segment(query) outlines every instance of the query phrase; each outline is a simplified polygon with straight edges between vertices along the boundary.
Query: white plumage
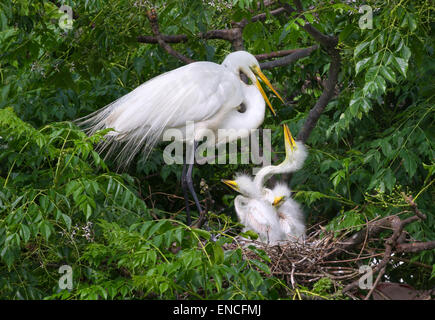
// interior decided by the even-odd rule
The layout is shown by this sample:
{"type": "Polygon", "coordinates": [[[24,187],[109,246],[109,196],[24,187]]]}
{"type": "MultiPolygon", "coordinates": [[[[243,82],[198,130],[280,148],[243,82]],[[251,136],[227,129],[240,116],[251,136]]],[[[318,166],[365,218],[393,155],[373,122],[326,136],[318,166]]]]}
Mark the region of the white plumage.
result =
{"type": "Polygon", "coordinates": [[[307,155],[306,147],[300,142],[295,142],[292,137],[288,127],[284,125],[285,142],[286,158],[282,163],[276,166],[267,166],[261,169],[257,174],[254,179],[246,175],[238,175],[234,181],[228,180],[222,181],[243,195],[243,200],[245,204],[243,208],[243,213],[236,205],[236,211],[241,222],[248,228],[259,233],[260,239],[264,239],[265,235],[265,229],[257,225],[260,220],[255,218],[255,215],[260,215],[257,208],[261,208],[261,215],[267,217],[266,225],[268,228],[268,240],[272,239],[274,244],[280,241],[294,241],[305,238],[305,227],[304,216],[299,204],[295,200],[291,198],[291,191],[286,185],[279,183],[275,185],[272,189],[266,188],[264,185],[272,175],[280,173],[290,173],[298,170],[302,167],[307,155]],[[247,221],[247,216],[255,221],[254,227],[247,221]],[[249,214],[247,212],[248,208],[252,208],[249,214]],[[257,205],[260,200],[263,206],[257,205]],[[261,234],[256,230],[260,230],[261,234]]]}
{"type": "Polygon", "coordinates": [[[285,238],[285,234],[281,231],[278,216],[275,211],[270,202],[266,201],[261,195],[261,190],[258,190],[250,177],[246,175],[238,175],[234,181],[226,183],[237,190],[242,194],[237,196],[234,203],[237,215],[241,224],[242,224],[246,227],[242,231],[252,230],[258,234],[261,241],[272,245],[276,244],[276,242],[285,238]]]}
{"type": "Polygon", "coordinates": [[[281,229],[284,233],[286,237],[286,240],[294,241],[301,240],[305,238],[305,228],[304,215],[299,203],[294,200],[291,196],[291,191],[289,187],[283,184],[279,183],[271,190],[274,199],[272,204],[275,208],[278,218],[281,229]]]}

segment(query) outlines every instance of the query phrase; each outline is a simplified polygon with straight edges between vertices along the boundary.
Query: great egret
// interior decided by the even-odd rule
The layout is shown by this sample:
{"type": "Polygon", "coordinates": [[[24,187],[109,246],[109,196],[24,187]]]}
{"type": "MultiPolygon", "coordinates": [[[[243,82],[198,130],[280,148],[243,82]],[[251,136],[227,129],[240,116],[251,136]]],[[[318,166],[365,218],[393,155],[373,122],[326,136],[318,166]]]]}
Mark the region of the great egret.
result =
{"type": "MultiPolygon", "coordinates": [[[[263,186],[273,174],[293,172],[301,168],[307,156],[306,147],[300,142],[295,142],[287,126],[284,124],[284,130],[286,157],[282,163],[276,166],[267,166],[261,169],[253,179],[243,174],[243,180],[239,177],[234,180],[223,180],[223,182],[240,193],[247,198],[246,202],[257,200],[261,199],[274,207],[273,215],[267,210],[268,214],[278,218],[279,226],[270,231],[273,236],[275,241],[286,240],[295,240],[304,237],[305,233],[305,225],[302,211],[298,203],[291,198],[291,191],[286,185],[278,183],[272,190],[263,186]]],[[[270,216],[269,220],[275,219],[270,216]]]]}
{"type": "Polygon", "coordinates": [[[250,177],[246,175],[238,175],[234,181],[226,180],[222,181],[235,190],[242,194],[237,196],[234,201],[235,209],[240,222],[246,227],[242,231],[252,230],[258,234],[260,239],[264,243],[275,244],[286,237],[285,233],[281,229],[277,213],[270,202],[265,201],[261,195],[260,189],[258,190],[250,177]]]}
{"type": "Polygon", "coordinates": [[[304,216],[299,204],[291,196],[291,190],[287,187],[289,186],[279,183],[271,190],[274,199],[272,205],[275,207],[281,229],[285,234],[287,240],[293,241],[303,239],[305,236],[305,227],[304,216]]]}
{"type": "MultiPolygon", "coordinates": [[[[140,150],[144,151],[147,157],[155,144],[162,139],[164,131],[168,129],[179,129],[183,134],[182,140],[192,146],[192,155],[188,155],[192,160],[197,144],[209,129],[215,132],[222,128],[233,129],[256,129],[263,123],[266,102],[274,115],[276,113],[260,84],[257,76],[270,88],[281,101],[283,100],[260,70],[259,63],[253,55],[244,51],[237,51],[227,55],[221,65],[211,62],[195,62],[165,73],[146,82],[127,94],[100,110],[82,119],[80,124],[88,128],[88,133],[92,134],[98,130],[108,128],[115,129],[106,135],[106,139],[99,150],[107,150],[107,155],[115,153],[120,166],[126,166],[140,150]],[[188,122],[194,122],[194,138],[189,140],[186,133],[188,122]],[[240,77],[243,73],[252,83],[246,85],[240,77]]],[[[186,162],[182,174],[182,184],[186,201],[187,223],[191,224],[186,186],[191,194],[200,213],[202,210],[193,187],[192,176],[193,162],[191,161],[186,169],[186,162]]],[[[250,131],[246,130],[246,136],[250,131]]]]}

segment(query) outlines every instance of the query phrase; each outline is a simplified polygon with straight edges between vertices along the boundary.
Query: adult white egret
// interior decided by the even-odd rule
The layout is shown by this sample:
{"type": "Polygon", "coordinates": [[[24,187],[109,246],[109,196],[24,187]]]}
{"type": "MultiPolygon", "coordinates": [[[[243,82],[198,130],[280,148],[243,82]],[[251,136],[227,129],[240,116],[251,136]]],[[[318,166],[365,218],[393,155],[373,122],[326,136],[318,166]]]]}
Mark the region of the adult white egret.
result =
{"type": "Polygon", "coordinates": [[[235,190],[242,194],[237,196],[234,201],[234,204],[237,215],[241,224],[245,226],[242,231],[245,232],[251,230],[257,233],[261,242],[273,245],[279,241],[285,239],[286,237],[280,226],[279,219],[274,207],[261,196],[261,192],[255,186],[252,180],[252,178],[246,175],[238,175],[235,180],[224,180],[222,181],[235,190]]]}
{"type": "MultiPolygon", "coordinates": [[[[165,129],[179,129],[183,134],[183,141],[187,139],[186,129],[189,123],[194,122],[194,139],[186,142],[192,145],[194,154],[197,141],[201,140],[206,131],[211,130],[215,132],[221,128],[234,129],[254,129],[259,127],[263,121],[265,110],[265,100],[274,115],[274,109],[261,86],[257,76],[283,101],[262,72],[255,57],[246,51],[237,51],[227,55],[221,65],[211,62],[195,62],[165,73],[146,82],[127,94],[100,110],[82,119],[80,124],[88,128],[88,133],[92,134],[98,130],[108,128],[115,129],[106,135],[106,139],[99,150],[107,150],[107,156],[116,152],[116,159],[121,167],[127,165],[141,149],[147,157],[156,143],[161,140],[165,129]],[[246,85],[240,77],[243,73],[252,83],[246,85]]],[[[188,166],[184,165],[182,175],[182,184],[186,201],[187,223],[191,224],[186,186],[192,195],[200,213],[202,210],[193,187],[192,176],[193,161],[188,166]]],[[[246,136],[250,131],[246,130],[246,136]]]]}
{"type": "MultiPolygon", "coordinates": [[[[306,147],[300,142],[295,142],[287,126],[284,124],[284,136],[286,155],[285,160],[280,164],[276,166],[267,166],[261,169],[253,179],[243,174],[243,179],[229,180],[223,180],[223,182],[242,194],[248,199],[252,201],[260,199],[265,201],[274,207],[274,216],[278,218],[279,226],[274,228],[270,233],[274,232],[274,241],[287,240],[294,240],[302,238],[305,233],[305,225],[302,211],[298,203],[291,198],[291,192],[287,185],[278,183],[272,190],[263,186],[273,174],[293,172],[301,168],[307,156],[306,147]]],[[[270,220],[274,220],[271,216],[270,220]]]]}

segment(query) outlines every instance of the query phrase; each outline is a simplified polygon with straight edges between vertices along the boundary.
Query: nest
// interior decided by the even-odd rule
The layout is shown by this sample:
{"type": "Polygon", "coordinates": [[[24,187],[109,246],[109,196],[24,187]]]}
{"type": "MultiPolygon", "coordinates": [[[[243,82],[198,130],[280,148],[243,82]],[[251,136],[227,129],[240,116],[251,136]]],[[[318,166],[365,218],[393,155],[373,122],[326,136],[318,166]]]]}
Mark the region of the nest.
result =
{"type": "MultiPolygon", "coordinates": [[[[337,293],[341,288],[343,293],[355,299],[360,298],[369,299],[372,294],[379,294],[374,291],[385,273],[387,267],[395,260],[418,264],[422,267],[431,267],[403,258],[403,253],[411,253],[435,248],[435,241],[421,242],[410,239],[409,235],[403,228],[414,221],[422,221],[427,218],[417,207],[412,198],[403,196],[413,210],[401,212],[408,213],[413,211],[414,215],[404,219],[399,218],[400,214],[375,219],[356,229],[343,230],[338,238],[334,232],[329,232],[319,224],[308,229],[308,235],[304,241],[288,241],[272,246],[253,240],[249,240],[239,237],[232,243],[225,245],[225,249],[236,249],[241,248],[245,259],[250,260],[259,260],[257,252],[248,248],[252,245],[264,251],[270,257],[269,267],[271,272],[267,275],[283,279],[291,289],[296,289],[299,284],[305,287],[312,287],[314,283],[323,278],[329,278],[334,285],[337,293]],[[366,287],[361,287],[361,279],[368,270],[373,274],[372,286],[366,287]],[[381,238],[380,234],[387,231],[390,233],[390,237],[381,238]],[[362,297],[358,288],[369,290],[362,297]],[[370,265],[366,266],[369,261],[370,265]]],[[[264,271],[257,268],[260,272],[265,273],[264,271]]]]}
{"type": "MultiPolygon", "coordinates": [[[[358,255],[353,258],[348,258],[340,260],[330,259],[338,255],[337,247],[340,242],[340,238],[335,238],[333,232],[328,232],[319,225],[311,229],[312,232],[302,241],[284,241],[277,245],[271,246],[262,242],[254,240],[249,240],[240,237],[236,238],[237,241],[226,245],[224,249],[234,249],[241,248],[244,258],[248,260],[259,259],[258,254],[249,248],[252,246],[264,251],[270,259],[269,266],[271,272],[270,275],[284,279],[292,288],[296,288],[297,284],[309,287],[314,283],[322,278],[330,278],[333,282],[340,281],[341,284],[346,283],[350,283],[361,277],[357,261],[373,257],[373,255],[358,255]]],[[[344,255],[355,255],[351,251],[344,255]]],[[[261,269],[260,272],[264,273],[261,269]]]]}

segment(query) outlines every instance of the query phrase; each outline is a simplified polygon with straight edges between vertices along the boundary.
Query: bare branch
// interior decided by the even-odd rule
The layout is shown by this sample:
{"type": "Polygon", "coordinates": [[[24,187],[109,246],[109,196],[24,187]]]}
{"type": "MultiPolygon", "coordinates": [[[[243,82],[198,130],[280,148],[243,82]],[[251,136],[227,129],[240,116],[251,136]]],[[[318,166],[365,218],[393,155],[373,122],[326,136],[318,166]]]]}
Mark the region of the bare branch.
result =
{"type": "Polygon", "coordinates": [[[338,50],[331,48],[329,54],[331,58],[331,61],[327,80],[326,80],[324,89],[321,95],[317,101],[315,105],[310,111],[306,120],[301,130],[298,134],[297,139],[303,141],[301,142],[306,142],[325,108],[334,95],[336,86],[338,81],[338,75],[340,70],[341,62],[341,58],[338,50]]]}
{"type": "Polygon", "coordinates": [[[406,243],[398,244],[396,247],[396,251],[400,253],[403,252],[408,252],[406,253],[413,252],[418,252],[426,250],[430,250],[435,249],[435,241],[430,241],[426,242],[420,242],[406,243]]]}
{"type": "MultiPolygon", "coordinates": [[[[282,58],[275,60],[267,62],[261,63],[260,65],[261,69],[270,69],[272,68],[284,66],[292,63],[300,59],[308,56],[319,47],[316,44],[314,46],[302,49],[298,49],[296,50],[292,53],[282,58]]],[[[273,56],[273,53],[267,55],[273,56]]]]}
{"type": "Polygon", "coordinates": [[[298,48],[299,49],[293,49],[276,51],[268,53],[260,54],[255,55],[256,59],[259,61],[271,59],[285,56],[293,53],[297,51],[302,50],[298,48]]]}
{"type": "MultiPolygon", "coordinates": [[[[233,29],[224,29],[220,30],[211,30],[207,32],[198,34],[198,37],[202,39],[221,39],[229,41],[232,41],[234,37],[234,33],[233,29]]],[[[179,35],[160,35],[162,40],[167,43],[179,43],[188,41],[188,36],[184,34],[179,35]]],[[[157,44],[159,39],[155,36],[138,36],[136,41],[143,43],[157,44]]]]}

